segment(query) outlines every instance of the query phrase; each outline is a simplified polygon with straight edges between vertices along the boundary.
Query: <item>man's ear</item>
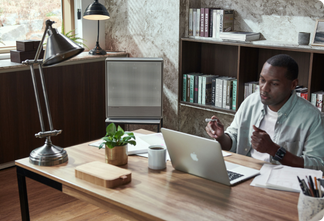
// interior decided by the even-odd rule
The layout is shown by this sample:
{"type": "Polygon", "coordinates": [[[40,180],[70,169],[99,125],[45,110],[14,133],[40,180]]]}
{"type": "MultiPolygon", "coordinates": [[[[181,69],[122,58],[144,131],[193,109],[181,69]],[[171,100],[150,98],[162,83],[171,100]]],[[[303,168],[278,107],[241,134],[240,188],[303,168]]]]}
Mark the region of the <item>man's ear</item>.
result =
{"type": "Polygon", "coordinates": [[[298,84],[298,79],[296,79],[292,81],[291,86],[291,90],[294,90],[298,84]]]}

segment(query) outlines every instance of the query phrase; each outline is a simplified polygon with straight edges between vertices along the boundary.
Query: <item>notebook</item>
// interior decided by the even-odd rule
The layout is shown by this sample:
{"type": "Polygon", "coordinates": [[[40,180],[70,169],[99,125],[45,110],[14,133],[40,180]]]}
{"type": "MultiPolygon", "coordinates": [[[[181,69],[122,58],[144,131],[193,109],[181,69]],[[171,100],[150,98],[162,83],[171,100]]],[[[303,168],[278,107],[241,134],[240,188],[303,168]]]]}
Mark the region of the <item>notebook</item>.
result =
{"type": "Polygon", "coordinates": [[[259,170],[257,170],[236,164],[224,161],[220,144],[217,141],[192,135],[168,129],[164,128],[160,128],[162,133],[169,153],[172,165],[175,169],[184,172],[204,178],[230,186],[259,174],[259,170]]]}

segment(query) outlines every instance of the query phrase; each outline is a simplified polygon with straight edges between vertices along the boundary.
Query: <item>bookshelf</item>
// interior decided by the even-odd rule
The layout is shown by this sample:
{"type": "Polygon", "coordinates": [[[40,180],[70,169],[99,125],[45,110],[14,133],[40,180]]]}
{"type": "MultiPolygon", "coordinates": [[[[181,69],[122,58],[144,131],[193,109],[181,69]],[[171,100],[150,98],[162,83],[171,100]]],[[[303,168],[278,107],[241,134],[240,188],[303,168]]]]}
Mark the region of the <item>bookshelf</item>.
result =
{"type": "Polygon", "coordinates": [[[194,72],[200,72],[208,75],[213,74],[234,77],[237,79],[237,96],[236,107],[238,108],[244,99],[244,83],[258,80],[260,72],[265,61],[272,56],[283,53],[292,56],[297,62],[299,66],[299,84],[308,88],[308,99],[310,102],[311,93],[324,89],[324,48],[315,46],[302,46],[290,44],[285,44],[263,40],[245,43],[216,40],[209,38],[198,37],[194,38],[181,38],[180,51],[179,91],[179,105],[195,109],[201,111],[207,110],[216,112],[227,113],[232,115],[236,114],[234,110],[229,110],[209,105],[203,105],[182,101],[183,74],[194,72]]]}

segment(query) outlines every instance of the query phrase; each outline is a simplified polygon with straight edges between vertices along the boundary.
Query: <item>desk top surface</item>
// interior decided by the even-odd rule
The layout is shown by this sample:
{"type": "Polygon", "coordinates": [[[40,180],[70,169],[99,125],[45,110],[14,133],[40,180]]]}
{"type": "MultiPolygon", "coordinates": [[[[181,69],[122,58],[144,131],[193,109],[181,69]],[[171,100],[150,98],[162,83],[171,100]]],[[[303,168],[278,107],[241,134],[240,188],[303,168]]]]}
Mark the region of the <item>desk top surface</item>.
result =
{"type": "MultiPolygon", "coordinates": [[[[286,192],[249,186],[253,178],[231,187],[175,170],[169,161],[165,170],[159,171],[152,170],[148,168],[148,162],[147,158],[136,156],[129,156],[128,160],[128,164],[122,167],[132,171],[132,179],[131,183],[112,189],[102,187],[77,178],[75,176],[75,167],[87,163],[94,161],[105,161],[105,151],[89,145],[90,142],[66,148],[69,159],[66,163],[56,166],[46,167],[33,165],[29,163],[29,158],[24,158],[16,161],[16,165],[24,168],[59,182],[68,187],[73,188],[99,199],[123,208],[132,212],[148,218],[158,217],[164,220],[215,220],[216,216],[218,220],[298,220],[297,204],[299,193],[286,192]]],[[[232,153],[232,155],[225,158],[228,162],[233,162],[253,168],[258,169],[262,168],[262,162],[252,158],[232,153]]]]}

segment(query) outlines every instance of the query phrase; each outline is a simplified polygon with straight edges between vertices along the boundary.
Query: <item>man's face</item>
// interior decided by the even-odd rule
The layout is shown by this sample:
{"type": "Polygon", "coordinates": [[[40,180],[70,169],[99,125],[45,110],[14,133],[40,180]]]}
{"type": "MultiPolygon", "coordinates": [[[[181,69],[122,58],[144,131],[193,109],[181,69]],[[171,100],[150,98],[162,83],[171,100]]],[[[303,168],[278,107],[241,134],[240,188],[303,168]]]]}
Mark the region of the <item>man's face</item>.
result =
{"type": "Polygon", "coordinates": [[[298,83],[297,79],[293,80],[293,81],[286,78],[285,75],[288,69],[284,67],[278,67],[270,65],[266,62],[264,65],[260,74],[259,82],[260,88],[260,94],[261,100],[263,104],[268,105],[271,110],[277,112],[285,103],[289,99],[291,92],[295,88],[298,83]]]}

